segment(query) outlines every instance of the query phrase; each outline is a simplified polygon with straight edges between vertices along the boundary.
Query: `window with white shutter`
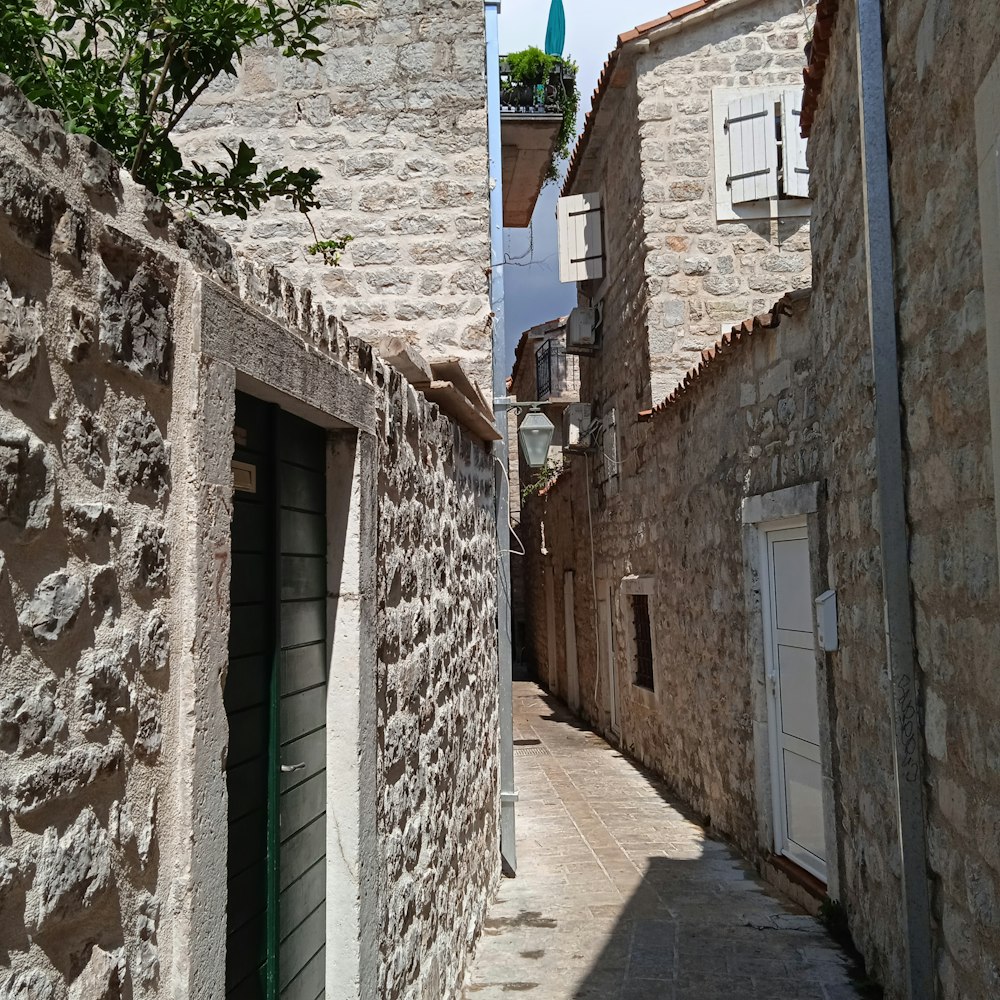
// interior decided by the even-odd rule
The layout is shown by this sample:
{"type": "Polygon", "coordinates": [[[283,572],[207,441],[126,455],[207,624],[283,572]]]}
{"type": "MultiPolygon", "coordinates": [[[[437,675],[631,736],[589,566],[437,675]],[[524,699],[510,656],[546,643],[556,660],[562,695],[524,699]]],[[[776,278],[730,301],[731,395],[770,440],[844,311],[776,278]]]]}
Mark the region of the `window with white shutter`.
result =
{"type": "Polygon", "coordinates": [[[801,91],[798,87],[754,89],[716,89],[713,93],[713,122],[715,149],[716,212],[718,220],[758,219],[809,214],[806,142],[800,133],[801,91]]]}
{"type": "Polygon", "coordinates": [[[590,193],[559,198],[557,211],[558,225],[560,275],[560,282],[577,282],[604,277],[604,261],[602,215],[603,211],[600,193],[590,193]]]}
{"type": "Polygon", "coordinates": [[[781,106],[781,118],[782,186],[784,194],[788,197],[809,198],[809,172],[806,160],[807,141],[801,134],[801,114],[802,88],[789,88],[783,92],[781,106]]]}
{"type": "Polygon", "coordinates": [[[726,181],[732,205],[778,197],[778,153],[773,106],[762,92],[748,95],[729,102],[724,127],[728,139],[729,157],[729,170],[726,181]]]}
{"type": "Polygon", "coordinates": [[[617,417],[615,408],[611,408],[603,419],[602,447],[605,477],[605,495],[610,496],[618,493],[619,473],[621,464],[619,455],[617,417]]]}

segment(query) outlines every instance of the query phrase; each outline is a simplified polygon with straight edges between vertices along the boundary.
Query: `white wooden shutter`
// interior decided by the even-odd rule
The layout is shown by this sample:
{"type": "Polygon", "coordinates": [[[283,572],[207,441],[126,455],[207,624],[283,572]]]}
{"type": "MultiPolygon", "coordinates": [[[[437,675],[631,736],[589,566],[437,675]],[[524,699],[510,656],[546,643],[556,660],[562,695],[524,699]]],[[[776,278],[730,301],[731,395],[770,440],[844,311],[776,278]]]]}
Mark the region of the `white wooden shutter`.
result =
{"type": "Polygon", "coordinates": [[[777,146],[773,103],[762,93],[755,93],[729,102],[725,126],[729,139],[730,162],[727,181],[733,205],[778,197],[777,146]]]}
{"type": "Polygon", "coordinates": [[[613,407],[604,419],[603,452],[606,479],[610,481],[616,479],[619,474],[619,456],[616,411],[613,407]]]}
{"type": "Polygon", "coordinates": [[[603,264],[602,204],[600,193],[560,197],[558,204],[560,282],[574,282],[603,277],[603,264]]]}
{"type": "Polygon", "coordinates": [[[801,88],[792,88],[784,91],[782,95],[782,147],[783,153],[784,193],[786,197],[809,197],[809,172],[806,159],[807,140],[801,136],[801,125],[800,121],[802,94],[801,88]]]}

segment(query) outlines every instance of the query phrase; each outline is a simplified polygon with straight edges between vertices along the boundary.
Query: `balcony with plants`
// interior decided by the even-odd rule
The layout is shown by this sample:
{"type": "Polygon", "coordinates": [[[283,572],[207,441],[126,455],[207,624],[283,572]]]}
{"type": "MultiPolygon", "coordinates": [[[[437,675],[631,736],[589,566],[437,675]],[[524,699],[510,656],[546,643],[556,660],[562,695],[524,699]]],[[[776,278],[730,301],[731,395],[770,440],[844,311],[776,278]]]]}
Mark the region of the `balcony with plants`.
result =
{"type": "Polygon", "coordinates": [[[567,159],[575,133],[579,94],[576,83],[577,65],[567,58],[547,54],[540,49],[534,47],[500,57],[501,93],[501,128],[503,167],[504,226],[516,228],[528,226],[538,197],[546,182],[557,179],[560,161],[567,159]]]}

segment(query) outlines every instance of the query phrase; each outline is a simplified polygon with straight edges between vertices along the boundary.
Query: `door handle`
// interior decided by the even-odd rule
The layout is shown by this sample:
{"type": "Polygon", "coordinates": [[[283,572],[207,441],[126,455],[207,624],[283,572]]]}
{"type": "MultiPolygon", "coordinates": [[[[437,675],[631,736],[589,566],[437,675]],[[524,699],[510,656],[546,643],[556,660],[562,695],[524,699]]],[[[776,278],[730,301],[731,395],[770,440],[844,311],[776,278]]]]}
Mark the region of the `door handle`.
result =
{"type": "Polygon", "coordinates": [[[306,768],[306,762],[300,762],[293,764],[282,764],[280,769],[282,773],[291,773],[306,768]]]}

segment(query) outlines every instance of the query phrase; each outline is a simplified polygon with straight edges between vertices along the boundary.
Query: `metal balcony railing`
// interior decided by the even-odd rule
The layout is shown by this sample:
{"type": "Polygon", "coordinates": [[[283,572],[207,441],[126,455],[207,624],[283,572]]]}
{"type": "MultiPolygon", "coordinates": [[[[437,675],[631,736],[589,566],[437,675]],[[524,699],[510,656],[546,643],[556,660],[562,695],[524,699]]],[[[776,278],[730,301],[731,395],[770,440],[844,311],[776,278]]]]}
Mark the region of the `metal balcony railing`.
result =
{"type": "Polygon", "coordinates": [[[542,400],[579,393],[579,358],[573,355],[567,355],[562,339],[549,339],[542,342],[537,349],[535,354],[536,372],[536,398],[542,400]]]}
{"type": "Polygon", "coordinates": [[[551,392],[552,386],[552,340],[546,340],[538,349],[536,353],[536,397],[543,400],[548,398],[551,392]]]}
{"type": "Polygon", "coordinates": [[[502,113],[549,114],[562,114],[566,96],[575,85],[575,74],[565,66],[558,66],[553,69],[547,81],[540,81],[534,84],[516,82],[511,79],[509,65],[505,57],[500,57],[501,109],[502,113]]]}

